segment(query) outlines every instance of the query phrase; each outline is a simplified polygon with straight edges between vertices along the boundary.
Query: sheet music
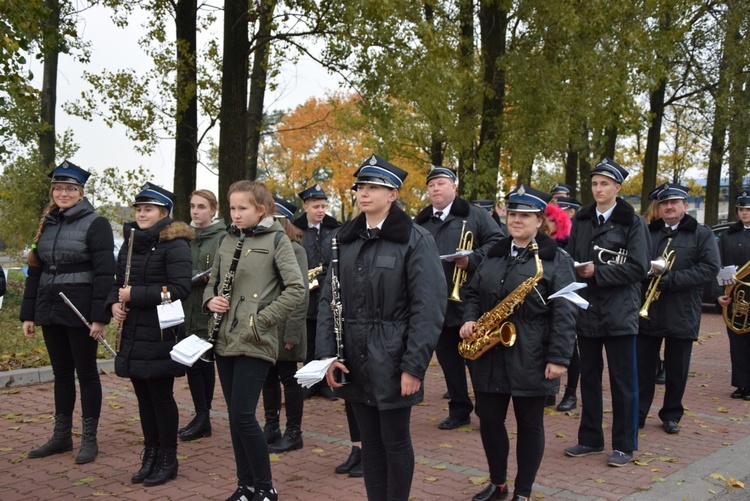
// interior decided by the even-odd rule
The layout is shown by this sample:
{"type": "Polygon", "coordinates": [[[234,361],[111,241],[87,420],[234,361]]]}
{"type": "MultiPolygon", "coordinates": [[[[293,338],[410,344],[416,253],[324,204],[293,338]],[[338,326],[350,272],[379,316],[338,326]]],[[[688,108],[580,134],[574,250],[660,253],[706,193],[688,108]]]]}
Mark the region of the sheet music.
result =
{"type": "Polygon", "coordinates": [[[730,265],[728,266],[722,267],[717,275],[717,281],[720,286],[725,286],[734,284],[735,282],[734,276],[737,272],[737,265],[730,265]]]}
{"type": "Polygon", "coordinates": [[[589,302],[574,292],[588,286],[586,283],[573,282],[555,293],[549,296],[548,300],[551,300],[555,298],[563,298],[572,302],[582,309],[587,309],[589,305],[589,302]]]}
{"type": "Polygon", "coordinates": [[[212,347],[212,344],[204,340],[194,334],[189,336],[175,345],[170,353],[170,357],[177,362],[190,367],[207,351],[212,347]]]}
{"type": "Polygon", "coordinates": [[[306,388],[310,388],[324,378],[327,371],[330,366],[336,359],[336,357],[332,357],[324,360],[314,360],[310,362],[297,371],[294,377],[297,379],[300,385],[306,388]]]}

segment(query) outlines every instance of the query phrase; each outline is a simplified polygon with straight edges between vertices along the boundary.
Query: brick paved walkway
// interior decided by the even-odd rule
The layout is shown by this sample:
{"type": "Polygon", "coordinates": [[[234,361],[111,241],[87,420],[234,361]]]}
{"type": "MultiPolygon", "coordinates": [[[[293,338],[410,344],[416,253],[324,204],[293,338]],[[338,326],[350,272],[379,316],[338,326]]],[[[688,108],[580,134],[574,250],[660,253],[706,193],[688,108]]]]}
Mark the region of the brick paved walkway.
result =
{"type": "MultiPolygon", "coordinates": [[[[533,493],[536,499],[616,500],[621,499],[708,499],[726,489],[730,477],[739,478],[748,475],[750,403],[730,399],[728,344],[720,316],[705,312],[699,341],[695,346],[685,401],[688,410],[679,435],[671,436],[662,431],[657,414],[664,388],[660,386],[646,426],[640,433],[640,448],[635,455],[637,462],[622,468],[606,467],[606,455],[566,458],[562,449],[576,442],[579,415],[550,412],[546,419],[546,452],[533,493]]],[[[136,401],[129,382],[108,373],[102,377],[104,400],[99,438],[100,454],[94,463],[78,466],[73,461],[81,437],[74,437],[74,452],[41,459],[27,459],[27,451],[45,442],[52,430],[52,383],[0,390],[0,415],[4,418],[0,427],[0,497],[1,501],[47,499],[225,499],[235,488],[236,479],[224,403],[217,384],[212,437],[179,445],[180,470],[177,479],[163,486],[147,488],[128,482],[137,467],[142,446],[136,401]]],[[[467,500],[481,490],[488,474],[475,415],[471,426],[451,431],[439,431],[435,425],[447,415],[447,401],[441,398],[445,387],[439,367],[435,361],[427,373],[425,402],[413,410],[411,426],[417,464],[411,494],[412,500],[467,500]]],[[[365,499],[363,480],[334,474],[332,469],[348,456],[349,447],[343,401],[328,401],[318,398],[306,401],[303,423],[305,446],[301,450],[272,457],[273,478],[282,500],[365,499]]],[[[190,398],[185,377],[175,384],[182,424],[190,420],[190,398]]],[[[74,428],[80,429],[80,407],[74,417],[74,428]]],[[[509,476],[515,474],[515,460],[511,454],[509,476]]],[[[605,427],[609,430],[612,414],[605,414],[605,427]]],[[[608,391],[605,395],[605,409],[610,408],[608,391]]],[[[607,451],[610,452],[610,435],[606,431],[607,451]]],[[[516,428],[510,417],[509,430],[516,428]]]]}

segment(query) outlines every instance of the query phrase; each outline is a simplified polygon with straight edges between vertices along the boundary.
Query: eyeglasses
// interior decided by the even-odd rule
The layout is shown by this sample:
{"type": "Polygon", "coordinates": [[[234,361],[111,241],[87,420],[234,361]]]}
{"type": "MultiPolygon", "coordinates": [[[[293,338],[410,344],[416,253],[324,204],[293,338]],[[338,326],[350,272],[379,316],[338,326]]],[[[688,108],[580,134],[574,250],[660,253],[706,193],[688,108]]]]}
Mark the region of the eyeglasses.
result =
{"type": "Polygon", "coordinates": [[[77,192],[78,188],[74,186],[69,186],[65,187],[61,186],[55,186],[52,191],[55,192],[63,192],[70,193],[77,192]]]}

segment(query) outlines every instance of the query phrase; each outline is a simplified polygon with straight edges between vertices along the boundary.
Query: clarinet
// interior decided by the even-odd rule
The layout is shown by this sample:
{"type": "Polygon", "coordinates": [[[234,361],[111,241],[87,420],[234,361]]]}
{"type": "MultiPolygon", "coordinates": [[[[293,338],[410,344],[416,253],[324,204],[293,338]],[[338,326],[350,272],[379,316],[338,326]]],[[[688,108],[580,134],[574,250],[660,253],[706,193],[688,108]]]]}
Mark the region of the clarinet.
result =
{"type": "MultiPolygon", "coordinates": [[[[339,279],[338,239],[335,236],[332,240],[331,259],[331,279],[332,299],[330,305],[333,315],[333,326],[336,342],[336,353],[338,362],[345,364],[343,339],[344,335],[343,326],[343,307],[341,299],[341,285],[339,279]]],[[[343,385],[349,383],[349,379],[348,374],[337,368],[334,372],[334,377],[337,383],[343,385]]]]}
{"type": "MultiPolygon", "coordinates": [[[[229,301],[231,300],[231,295],[235,273],[241,254],[244,242],[246,236],[244,232],[239,234],[238,242],[235,249],[231,263],[222,283],[220,291],[220,295],[229,301]]],[[[222,320],[224,313],[218,313],[214,312],[212,315],[213,319],[213,325],[207,341],[214,345],[218,337],[222,320]]],[[[211,363],[215,360],[214,349],[211,348],[200,357],[203,361],[211,363]]]]}
{"type": "MultiPolygon", "coordinates": [[[[135,232],[135,228],[131,228],[128,243],[128,247],[124,280],[122,288],[126,288],[129,284],[131,269],[133,246],[135,232]]],[[[124,321],[119,324],[116,333],[116,350],[119,351],[120,349],[122,333],[124,325],[124,321]]],[[[121,302],[120,306],[121,311],[125,309],[125,304],[121,302]]]]}

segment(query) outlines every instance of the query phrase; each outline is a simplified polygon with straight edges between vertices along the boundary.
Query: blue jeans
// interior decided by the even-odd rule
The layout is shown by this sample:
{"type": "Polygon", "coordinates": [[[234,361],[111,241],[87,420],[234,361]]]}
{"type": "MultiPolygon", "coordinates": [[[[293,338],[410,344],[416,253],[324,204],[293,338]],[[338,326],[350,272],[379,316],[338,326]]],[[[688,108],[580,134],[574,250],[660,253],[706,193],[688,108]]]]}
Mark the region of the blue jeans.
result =
{"type": "Polygon", "coordinates": [[[272,478],[268,447],[262,430],[256,418],[256,411],[262,388],[271,363],[260,359],[246,356],[233,356],[227,357],[216,355],[216,365],[229,415],[230,431],[237,469],[238,484],[268,490],[272,488],[272,478]]]}
{"type": "Polygon", "coordinates": [[[408,501],[414,470],[414,454],[410,434],[410,419],[411,407],[380,411],[375,407],[360,403],[352,402],[352,408],[358,424],[362,441],[362,461],[366,491],[369,501],[408,501]]]}

